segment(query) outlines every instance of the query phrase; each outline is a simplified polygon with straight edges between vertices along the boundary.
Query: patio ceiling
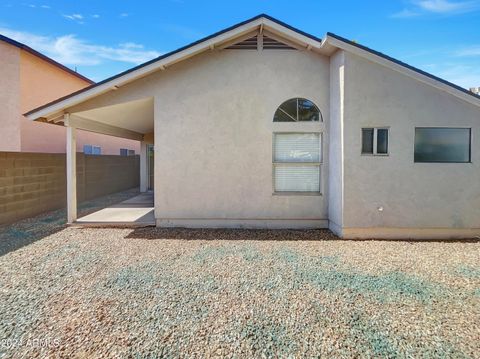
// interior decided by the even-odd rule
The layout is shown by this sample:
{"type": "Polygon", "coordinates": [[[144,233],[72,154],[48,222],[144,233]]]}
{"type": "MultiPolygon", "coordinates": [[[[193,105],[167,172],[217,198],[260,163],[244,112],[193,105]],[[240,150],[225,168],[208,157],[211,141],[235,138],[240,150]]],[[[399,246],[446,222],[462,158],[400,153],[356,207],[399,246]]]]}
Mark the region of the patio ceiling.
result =
{"type": "Polygon", "coordinates": [[[113,126],[142,134],[145,134],[153,132],[154,120],[153,97],[144,99],[117,104],[103,107],[100,107],[84,111],[75,112],[71,113],[71,116],[92,121],[96,123],[113,126]]]}

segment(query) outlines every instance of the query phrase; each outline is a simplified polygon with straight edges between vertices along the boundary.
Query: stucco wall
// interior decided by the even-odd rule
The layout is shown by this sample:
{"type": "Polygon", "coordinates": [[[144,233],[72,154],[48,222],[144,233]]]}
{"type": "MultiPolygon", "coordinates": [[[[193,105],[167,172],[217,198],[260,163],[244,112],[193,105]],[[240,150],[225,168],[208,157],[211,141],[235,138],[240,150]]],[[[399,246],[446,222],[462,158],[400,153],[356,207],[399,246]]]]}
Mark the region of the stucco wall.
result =
{"type": "Polygon", "coordinates": [[[20,123],[18,120],[18,115],[20,112],[20,100],[18,95],[20,92],[20,84],[19,80],[20,68],[20,50],[0,40],[0,102],[1,106],[0,115],[0,151],[20,151],[21,144],[20,133],[20,123]]]}
{"type": "Polygon", "coordinates": [[[344,136],[345,140],[344,193],[344,226],[354,228],[377,227],[406,228],[480,228],[480,137],[480,109],[451,95],[384,67],[347,53],[345,72],[345,107],[344,136]],[[465,164],[425,163],[414,163],[414,130],[416,126],[472,127],[472,163],[465,164]],[[390,126],[389,152],[389,157],[361,156],[361,127],[390,126]],[[378,207],[383,207],[383,212],[378,211],[378,207]]]}
{"type": "Polygon", "coordinates": [[[330,145],[329,168],[329,197],[328,210],[329,226],[333,231],[338,233],[343,224],[343,155],[344,151],[343,148],[344,94],[344,61],[345,57],[343,51],[338,51],[330,58],[330,116],[329,129],[330,145]]]}
{"type": "Polygon", "coordinates": [[[322,196],[292,195],[273,195],[272,160],[272,140],[274,132],[326,132],[329,116],[329,59],[306,51],[276,50],[253,51],[243,50],[226,50],[205,53],[152,74],[68,109],[71,113],[151,97],[155,97],[155,214],[158,225],[201,226],[263,226],[308,227],[328,225],[328,133],[323,135],[322,196]],[[311,100],[321,109],[325,123],[273,123],[274,112],[283,101],[296,97],[303,97],[311,100]]]}
{"type": "MultiPolygon", "coordinates": [[[[256,225],[248,221],[277,220],[294,220],[298,223],[310,220],[327,219],[327,201],[325,196],[328,191],[326,167],[322,168],[322,196],[288,195],[272,195],[272,134],[276,131],[321,131],[325,124],[305,123],[272,123],[274,112],[281,103],[290,98],[303,97],[314,101],[321,110],[325,121],[329,120],[329,59],[305,52],[293,51],[239,51],[231,50],[202,55],[173,67],[160,75],[155,83],[155,141],[156,145],[155,162],[155,215],[161,225],[256,225]]],[[[328,159],[328,136],[324,134],[324,159],[328,159]]],[[[296,223],[284,221],[287,226],[296,223]]],[[[262,225],[271,225],[266,221],[262,225]]]]}

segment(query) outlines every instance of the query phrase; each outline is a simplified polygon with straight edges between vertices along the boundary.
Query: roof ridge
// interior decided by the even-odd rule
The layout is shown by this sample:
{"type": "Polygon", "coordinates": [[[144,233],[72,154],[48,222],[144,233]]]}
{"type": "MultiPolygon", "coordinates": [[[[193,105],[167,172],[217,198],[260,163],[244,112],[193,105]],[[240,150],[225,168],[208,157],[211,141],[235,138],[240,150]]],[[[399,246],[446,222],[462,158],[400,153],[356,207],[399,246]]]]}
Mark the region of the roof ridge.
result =
{"type": "Polygon", "coordinates": [[[262,13],[253,17],[233,25],[181,47],[177,49],[164,54],[112,76],[79,90],[27,112],[23,115],[28,115],[36,111],[81,93],[111,81],[115,79],[142,68],[180,52],[201,43],[246,24],[259,19],[264,18],[299,34],[316,41],[322,42],[322,39],[293,27],[285,23],[266,14],[262,13]]]}
{"type": "Polygon", "coordinates": [[[362,50],[410,70],[439,82],[465,94],[472,96],[476,99],[480,99],[480,96],[468,90],[436,76],[414,67],[382,53],[352,41],[330,32],[326,32],[326,36],[323,40],[313,35],[306,33],[266,14],[262,13],[253,17],[224,29],[167,53],[126,70],[122,72],[86,87],[82,89],[43,105],[29,111],[24,114],[26,116],[58,103],[102,85],[152,64],[174,55],[216,37],[261,18],[264,18],[300,35],[307,37],[312,40],[320,42],[321,46],[327,43],[328,37],[336,39],[348,45],[354,46],[362,50]]]}

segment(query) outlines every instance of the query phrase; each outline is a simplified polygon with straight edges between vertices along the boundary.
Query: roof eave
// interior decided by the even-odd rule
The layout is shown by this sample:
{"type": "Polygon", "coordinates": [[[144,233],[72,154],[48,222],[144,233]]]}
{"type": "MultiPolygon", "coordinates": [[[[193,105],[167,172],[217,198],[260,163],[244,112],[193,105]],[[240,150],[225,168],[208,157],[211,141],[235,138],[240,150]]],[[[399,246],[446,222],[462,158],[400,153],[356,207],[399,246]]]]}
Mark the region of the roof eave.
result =
{"type": "Polygon", "coordinates": [[[468,90],[446,80],[429,73],[384,54],[332,33],[328,32],[325,37],[322,43],[322,48],[327,49],[337,48],[357,55],[376,63],[387,67],[410,77],[453,95],[474,105],[480,106],[480,96],[468,90]]]}
{"type": "Polygon", "coordinates": [[[305,33],[267,15],[263,14],[235,25],[171,52],[95,84],[32,110],[24,114],[28,119],[33,120],[48,118],[59,115],[66,109],[94,97],[115,89],[137,79],[156,71],[163,70],[173,64],[205,51],[209,50],[224,42],[247,33],[262,25],[267,28],[308,48],[328,56],[340,49],[359,55],[379,64],[386,66],[435,87],[448,92],[468,102],[480,106],[480,97],[461,87],[397,60],[386,55],[353,42],[332,33],[327,33],[323,41],[315,36],[305,33]]]}
{"type": "Polygon", "coordinates": [[[261,25],[293,41],[295,41],[310,49],[320,49],[321,45],[321,39],[303,32],[266,15],[262,14],[253,18],[216,33],[193,43],[142,64],[105,80],[46,104],[30,111],[24,114],[29,120],[34,120],[42,118],[47,118],[54,114],[57,114],[67,108],[124,85],[134,80],[145,76],[155,71],[162,70],[175,63],[181,61],[204,51],[207,51],[222,43],[253,30],[261,25]]]}
{"type": "Polygon", "coordinates": [[[77,77],[82,80],[90,84],[94,84],[94,81],[75,71],[58,62],[26,45],[8,37],[0,34],[0,41],[3,41],[18,48],[31,54],[49,63],[70,74],[77,77]]]}

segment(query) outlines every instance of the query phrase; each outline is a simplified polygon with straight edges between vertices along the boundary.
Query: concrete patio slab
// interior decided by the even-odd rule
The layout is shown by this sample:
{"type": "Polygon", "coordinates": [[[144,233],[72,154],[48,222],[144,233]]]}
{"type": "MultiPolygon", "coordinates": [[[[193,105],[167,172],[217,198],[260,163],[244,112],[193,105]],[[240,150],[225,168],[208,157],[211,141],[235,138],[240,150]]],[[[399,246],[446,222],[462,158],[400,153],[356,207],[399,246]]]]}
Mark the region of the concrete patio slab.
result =
{"type": "Polygon", "coordinates": [[[100,226],[126,226],[130,227],[149,226],[155,225],[153,198],[153,193],[143,193],[139,195],[119,203],[100,210],[78,219],[74,224],[77,225],[100,226]]]}

